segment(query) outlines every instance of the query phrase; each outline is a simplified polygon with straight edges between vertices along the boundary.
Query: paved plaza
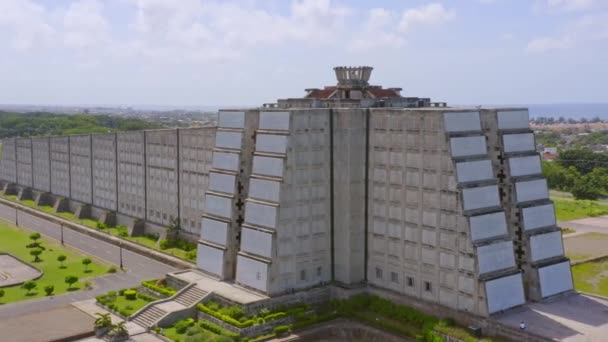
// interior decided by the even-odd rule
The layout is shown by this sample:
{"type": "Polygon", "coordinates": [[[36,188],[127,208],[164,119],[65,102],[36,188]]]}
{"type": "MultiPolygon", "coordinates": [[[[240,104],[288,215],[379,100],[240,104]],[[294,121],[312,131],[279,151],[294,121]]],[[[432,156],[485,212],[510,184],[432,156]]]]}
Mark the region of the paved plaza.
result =
{"type": "Polygon", "coordinates": [[[555,340],[571,342],[602,342],[607,340],[608,332],[608,301],[577,293],[572,293],[544,303],[532,303],[505,313],[497,317],[499,322],[518,328],[521,321],[525,322],[529,331],[555,340]]]}
{"type": "Polygon", "coordinates": [[[34,279],[41,275],[41,272],[35,268],[8,254],[0,254],[0,287],[9,286],[22,283],[28,280],[34,279]]]}

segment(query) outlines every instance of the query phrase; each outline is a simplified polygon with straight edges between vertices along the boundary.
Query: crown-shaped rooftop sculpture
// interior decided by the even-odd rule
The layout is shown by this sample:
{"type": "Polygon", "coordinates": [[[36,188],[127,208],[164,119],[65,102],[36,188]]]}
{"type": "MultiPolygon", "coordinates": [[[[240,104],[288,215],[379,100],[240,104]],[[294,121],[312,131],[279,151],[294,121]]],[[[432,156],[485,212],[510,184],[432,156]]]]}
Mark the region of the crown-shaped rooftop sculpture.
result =
{"type": "Polygon", "coordinates": [[[348,67],[344,66],[334,67],[334,69],[339,87],[346,87],[350,88],[357,87],[365,87],[370,86],[368,82],[370,78],[373,67],[368,66],[348,67]]]}

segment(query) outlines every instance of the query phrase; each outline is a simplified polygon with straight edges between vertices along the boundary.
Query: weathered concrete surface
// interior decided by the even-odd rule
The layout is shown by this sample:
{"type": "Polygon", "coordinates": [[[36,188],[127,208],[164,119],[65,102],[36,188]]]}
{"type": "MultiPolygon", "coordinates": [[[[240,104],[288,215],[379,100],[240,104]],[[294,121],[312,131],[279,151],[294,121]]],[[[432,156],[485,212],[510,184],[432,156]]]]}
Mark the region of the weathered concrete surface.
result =
{"type": "Polygon", "coordinates": [[[31,280],[41,276],[42,272],[18,259],[9,254],[0,253],[0,287],[4,287],[22,283],[28,280],[31,280]]]}
{"type": "Polygon", "coordinates": [[[5,341],[18,342],[43,342],[61,340],[68,341],[72,341],[93,335],[94,318],[71,306],[66,306],[61,308],[0,320],[0,331],[2,335],[1,339],[5,341]]]}
{"type": "Polygon", "coordinates": [[[501,323],[517,328],[522,320],[527,324],[527,331],[556,340],[572,342],[595,342],[605,341],[608,334],[608,301],[577,293],[573,293],[549,302],[541,303],[532,303],[498,316],[497,320],[501,323]]]}

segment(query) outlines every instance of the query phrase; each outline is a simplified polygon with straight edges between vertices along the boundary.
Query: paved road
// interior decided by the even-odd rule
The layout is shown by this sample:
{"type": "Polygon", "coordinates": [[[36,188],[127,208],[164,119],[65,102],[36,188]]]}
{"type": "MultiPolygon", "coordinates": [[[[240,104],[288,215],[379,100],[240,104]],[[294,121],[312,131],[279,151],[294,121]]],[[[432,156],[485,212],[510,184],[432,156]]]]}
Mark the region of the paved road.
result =
{"type": "MultiPolygon", "coordinates": [[[[5,305],[0,306],[0,319],[11,316],[46,310],[65,305],[75,301],[87,299],[109,291],[138,285],[144,279],[160,278],[167,273],[176,271],[177,269],[133,252],[122,250],[123,265],[128,272],[120,272],[99,277],[94,279],[94,289],[90,291],[81,291],[58,296],[5,305]]],[[[111,244],[96,239],[87,235],[65,228],[63,234],[65,244],[78,249],[93,256],[114,264],[120,265],[120,248],[111,244]]],[[[57,240],[61,240],[61,226],[18,210],[17,218],[19,225],[38,231],[43,234],[57,240]]],[[[0,204],[0,218],[15,223],[16,209],[0,204]]]]}

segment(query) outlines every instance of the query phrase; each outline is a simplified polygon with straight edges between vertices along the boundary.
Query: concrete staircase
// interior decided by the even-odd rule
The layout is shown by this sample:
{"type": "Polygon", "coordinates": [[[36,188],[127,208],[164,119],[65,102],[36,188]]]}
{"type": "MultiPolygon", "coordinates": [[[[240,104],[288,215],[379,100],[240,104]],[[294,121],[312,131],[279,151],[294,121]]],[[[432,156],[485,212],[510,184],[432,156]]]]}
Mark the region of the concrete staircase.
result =
{"type": "Polygon", "coordinates": [[[194,286],[181,293],[176,296],[173,300],[174,301],[186,307],[189,307],[200,302],[207,294],[207,292],[198,287],[194,286]]]}
{"type": "Polygon", "coordinates": [[[170,321],[174,321],[181,311],[191,310],[209,294],[209,293],[198,287],[192,282],[171,297],[149,303],[130,317],[129,321],[147,329],[158,324],[166,324],[170,321]]]}
{"type": "Polygon", "coordinates": [[[143,310],[138,313],[131,321],[145,328],[151,327],[160,319],[167,314],[167,312],[155,306],[148,306],[143,310]]]}

